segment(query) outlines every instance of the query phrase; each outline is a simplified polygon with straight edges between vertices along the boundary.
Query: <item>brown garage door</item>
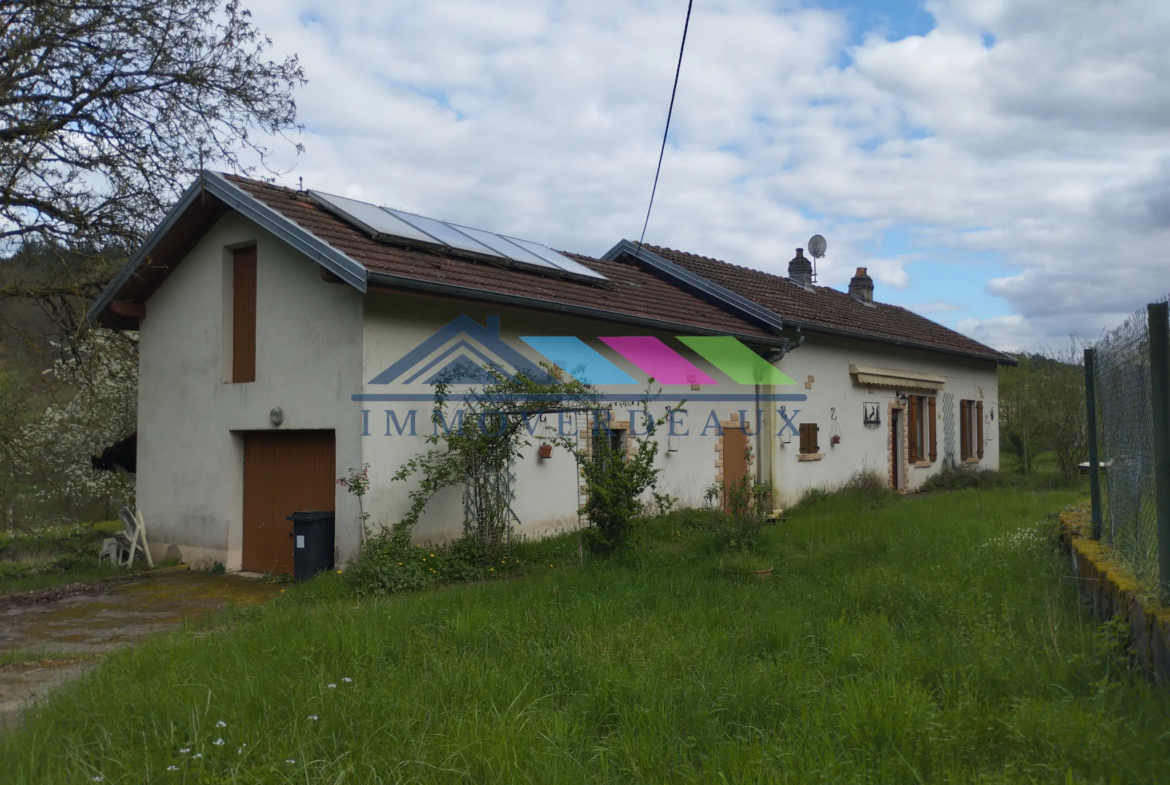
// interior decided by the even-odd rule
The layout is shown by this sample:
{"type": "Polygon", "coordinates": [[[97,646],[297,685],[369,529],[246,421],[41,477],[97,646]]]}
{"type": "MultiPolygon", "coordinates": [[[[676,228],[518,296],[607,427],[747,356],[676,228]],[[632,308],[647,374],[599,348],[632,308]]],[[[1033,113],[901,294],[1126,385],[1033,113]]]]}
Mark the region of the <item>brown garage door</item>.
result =
{"type": "Polygon", "coordinates": [[[335,487],[334,431],[266,431],[244,433],[243,570],[260,572],[291,573],[293,568],[292,524],[285,518],[296,510],[333,510],[335,487]]]}

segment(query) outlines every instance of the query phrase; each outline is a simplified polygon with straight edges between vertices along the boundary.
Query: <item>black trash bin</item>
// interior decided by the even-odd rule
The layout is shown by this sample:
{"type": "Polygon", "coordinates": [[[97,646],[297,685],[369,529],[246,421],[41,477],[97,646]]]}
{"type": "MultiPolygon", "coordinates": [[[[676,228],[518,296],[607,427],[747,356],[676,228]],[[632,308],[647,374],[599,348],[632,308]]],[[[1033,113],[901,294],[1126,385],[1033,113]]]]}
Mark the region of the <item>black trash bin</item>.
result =
{"type": "Polygon", "coordinates": [[[294,552],[294,578],[297,583],[308,580],[320,572],[334,569],[334,553],[335,511],[298,511],[287,517],[293,524],[294,552]]]}

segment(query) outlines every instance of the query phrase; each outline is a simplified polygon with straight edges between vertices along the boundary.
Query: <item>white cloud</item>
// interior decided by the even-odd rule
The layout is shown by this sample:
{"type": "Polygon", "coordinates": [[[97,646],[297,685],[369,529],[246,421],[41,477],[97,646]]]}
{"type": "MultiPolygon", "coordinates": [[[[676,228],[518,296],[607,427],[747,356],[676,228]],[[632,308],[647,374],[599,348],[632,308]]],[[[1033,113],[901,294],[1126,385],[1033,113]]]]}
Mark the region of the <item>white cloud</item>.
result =
{"type": "Polygon", "coordinates": [[[1014,351],[1035,347],[1035,328],[1021,315],[1010,315],[985,319],[976,318],[961,320],[958,324],[958,330],[986,344],[1003,351],[1014,351]]]}
{"type": "MultiPolygon", "coordinates": [[[[769,0],[723,0],[699,4],[694,10],[671,136],[647,240],[782,273],[793,250],[817,230],[829,237],[829,256],[818,265],[823,282],[844,286],[856,266],[866,266],[880,286],[916,291],[905,264],[979,257],[1019,272],[990,281],[987,292],[1006,299],[1014,316],[961,321],[959,328],[1001,347],[1049,343],[1073,331],[1092,336],[1170,285],[1162,255],[1170,237],[1170,93],[1162,88],[1170,74],[1170,5],[1161,0],[931,0],[925,7],[939,23],[930,33],[893,42],[876,33],[855,44],[844,14],[769,0]],[[883,233],[896,227],[931,249],[880,248],[883,233]]],[[[438,0],[380,3],[258,0],[253,6],[258,23],[283,51],[299,53],[311,82],[299,97],[307,151],[286,181],[348,194],[594,254],[640,233],[654,172],[682,25],[682,3],[657,0],[557,3],[544,0],[438,0]]],[[[922,299],[961,300],[963,292],[925,292],[922,299]]]]}

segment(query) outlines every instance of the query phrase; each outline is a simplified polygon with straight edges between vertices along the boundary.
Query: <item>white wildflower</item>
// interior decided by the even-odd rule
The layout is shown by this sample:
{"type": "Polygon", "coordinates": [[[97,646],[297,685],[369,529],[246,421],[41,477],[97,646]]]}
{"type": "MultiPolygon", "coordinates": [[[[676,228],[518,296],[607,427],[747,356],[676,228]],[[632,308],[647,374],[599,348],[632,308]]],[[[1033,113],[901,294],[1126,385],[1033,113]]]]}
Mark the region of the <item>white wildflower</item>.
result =
{"type": "Polygon", "coordinates": [[[175,765],[171,765],[167,767],[168,772],[169,771],[178,771],[179,767],[175,765]]]}
{"type": "Polygon", "coordinates": [[[290,764],[291,765],[296,763],[295,759],[286,759],[286,764],[290,764]]]}
{"type": "Polygon", "coordinates": [[[192,757],[195,759],[199,759],[203,757],[202,753],[197,753],[192,757]]]}
{"type": "Polygon", "coordinates": [[[314,721],[318,720],[318,715],[313,714],[315,715],[309,715],[308,718],[310,721],[314,721]]]}
{"type": "Polygon", "coordinates": [[[222,721],[224,720],[220,720],[216,722],[216,727],[222,728],[227,726],[226,722],[222,721]]]}
{"type": "Polygon", "coordinates": [[[221,738],[217,738],[213,743],[213,745],[217,746],[221,746],[224,744],[224,740],[221,738]]]}
{"type": "Polygon", "coordinates": [[[338,685],[335,683],[328,683],[327,688],[331,689],[335,689],[338,685]]]}
{"type": "Polygon", "coordinates": [[[182,748],[179,750],[181,754],[187,754],[190,752],[190,748],[182,748]]]}
{"type": "Polygon", "coordinates": [[[352,679],[351,678],[347,676],[342,678],[342,681],[346,683],[351,683],[352,679]]]}

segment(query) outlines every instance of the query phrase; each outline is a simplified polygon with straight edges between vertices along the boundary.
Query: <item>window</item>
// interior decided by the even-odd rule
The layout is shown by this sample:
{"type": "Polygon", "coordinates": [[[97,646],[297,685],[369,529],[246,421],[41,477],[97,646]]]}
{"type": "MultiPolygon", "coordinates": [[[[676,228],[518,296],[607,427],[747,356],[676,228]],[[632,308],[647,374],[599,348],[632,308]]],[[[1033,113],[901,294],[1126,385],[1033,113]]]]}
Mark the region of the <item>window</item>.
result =
{"type": "Polygon", "coordinates": [[[802,423],[800,426],[800,454],[815,454],[819,452],[818,436],[819,428],[815,423],[802,423]]]}
{"type": "Polygon", "coordinates": [[[960,458],[964,461],[973,460],[981,460],[983,456],[983,402],[974,400],[960,400],[960,458]]]}
{"type": "Polygon", "coordinates": [[[937,437],[936,422],[937,418],[936,399],[932,396],[909,396],[908,401],[908,429],[909,459],[911,463],[928,461],[932,463],[937,459],[937,437]]]}
{"type": "Polygon", "coordinates": [[[255,382],[256,336],[257,256],[256,246],[233,250],[232,293],[232,368],[231,379],[233,383],[255,382]]]}
{"type": "Polygon", "coordinates": [[[622,428],[615,428],[599,422],[593,434],[592,445],[592,459],[596,462],[604,461],[608,457],[615,457],[619,460],[624,460],[626,444],[625,439],[626,431],[622,428]]]}

